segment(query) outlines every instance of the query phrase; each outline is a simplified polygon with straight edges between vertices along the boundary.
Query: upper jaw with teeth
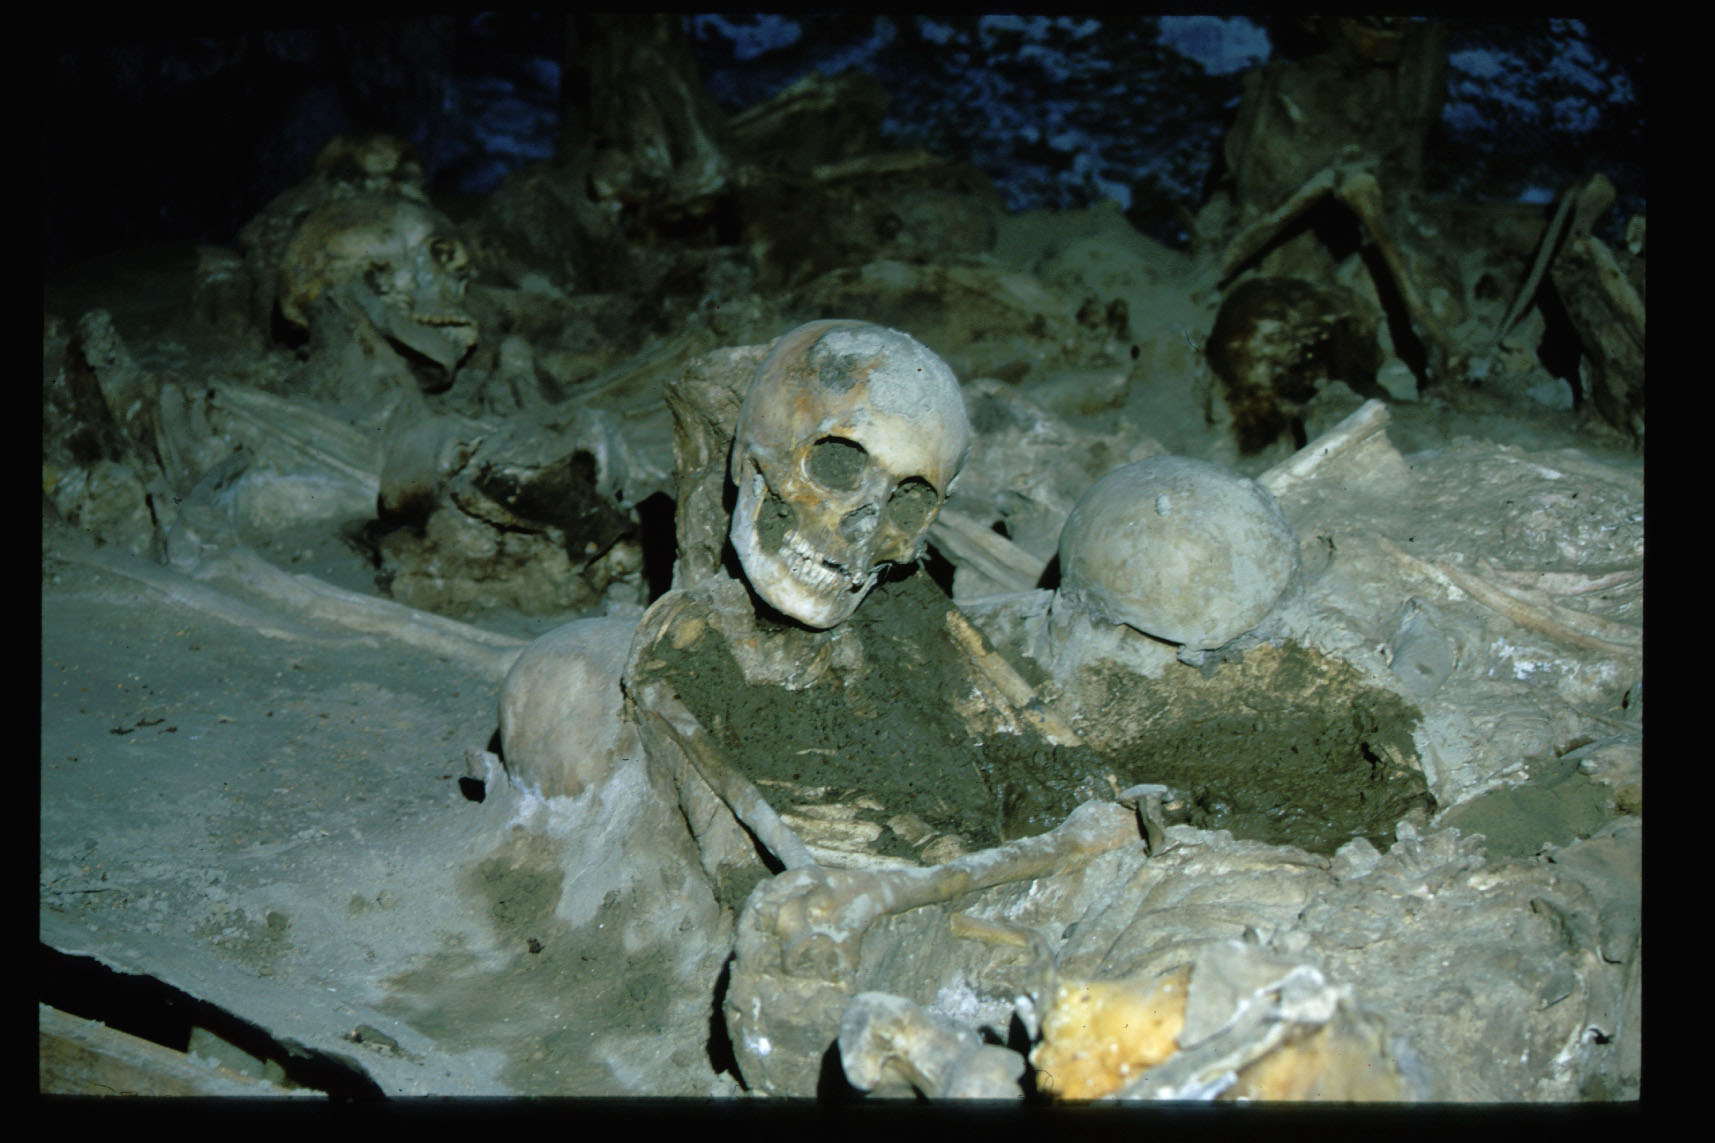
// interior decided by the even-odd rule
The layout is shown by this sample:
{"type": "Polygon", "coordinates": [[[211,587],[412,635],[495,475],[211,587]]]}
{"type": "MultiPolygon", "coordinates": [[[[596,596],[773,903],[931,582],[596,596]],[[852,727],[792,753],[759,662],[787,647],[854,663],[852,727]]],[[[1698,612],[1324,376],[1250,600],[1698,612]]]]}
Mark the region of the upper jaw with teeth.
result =
{"type": "Polygon", "coordinates": [[[776,556],[796,580],[814,591],[825,592],[839,584],[842,590],[855,592],[864,589],[873,582],[880,570],[879,566],[862,573],[855,573],[821,555],[799,536],[795,530],[788,533],[776,556]]]}

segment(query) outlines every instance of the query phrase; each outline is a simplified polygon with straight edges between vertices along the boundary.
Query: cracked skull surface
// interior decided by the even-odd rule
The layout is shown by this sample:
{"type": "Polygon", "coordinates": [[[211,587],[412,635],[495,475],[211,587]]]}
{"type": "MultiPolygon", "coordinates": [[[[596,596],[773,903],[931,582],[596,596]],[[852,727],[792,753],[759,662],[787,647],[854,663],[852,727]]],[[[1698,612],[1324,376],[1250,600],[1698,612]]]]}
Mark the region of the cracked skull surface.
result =
{"type": "Polygon", "coordinates": [[[445,218],[427,206],[384,194],[336,200],[307,217],[287,247],[280,271],[277,295],[282,316],[301,329],[311,325],[313,308],[325,297],[341,308],[355,308],[379,333],[436,363],[449,377],[478,340],[477,320],[464,308],[465,289],[471,272],[470,257],[445,218]]]}
{"type": "Polygon", "coordinates": [[[958,382],[950,368],[930,350],[904,333],[859,321],[827,320],[805,324],[783,336],[761,366],[741,405],[730,469],[739,493],[729,535],[747,578],[758,595],[776,610],[814,628],[830,628],[849,616],[889,565],[914,562],[970,448],[971,432],[958,382]]]}

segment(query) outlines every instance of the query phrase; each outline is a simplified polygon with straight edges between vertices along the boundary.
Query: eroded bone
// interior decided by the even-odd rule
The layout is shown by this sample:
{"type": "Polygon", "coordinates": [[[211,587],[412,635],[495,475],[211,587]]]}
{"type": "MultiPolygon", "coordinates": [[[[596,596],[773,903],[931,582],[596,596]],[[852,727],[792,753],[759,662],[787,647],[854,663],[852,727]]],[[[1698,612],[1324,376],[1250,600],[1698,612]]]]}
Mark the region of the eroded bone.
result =
{"type": "Polygon", "coordinates": [[[1390,418],[1386,403],[1372,399],[1294,454],[1257,477],[1257,482],[1281,500],[1292,499],[1306,486],[1320,477],[1327,468],[1373,451],[1377,445],[1391,452],[1392,447],[1383,436],[1390,418]]]}
{"type": "Polygon", "coordinates": [[[1035,588],[1050,562],[1038,558],[968,514],[943,508],[931,529],[931,537],[953,562],[974,567],[986,577],[1009,591],[1026,591],[1035,588]]]}
{"type": "Polygon", "coordinates": [[[1376,1021],[1359,1013],[1350,990],[1331,984],[1319,969],[1240,940],[1200,942],[1167,968],[1119,979],[1087,979],[1059,974],[1040,933],[1015,925],[956,913],[950,927],[960,936],[1032,950],[1030,994],[1020,1001],[1020,1015],[1035,1018],[1037,1043],[1030,1055],[1038,1090],[1060,1099],[1400,1099],[1419,1094],[1385,1049],[1376,1021]]]}
{"type": "Polygon", "coordinates": [[[1118,1099],[1307,1098],[1354,1100],[1402,1100],[1421,1093],[1387,1051],[1378,1023],[1359,1012],[1350,989],[1333,983],[1318,969],[1240,940],[1209,943],[1198,950],[1189,969],[1182,1027],[1176,1033],[1179,1051],[1114,1093],[1118,1099]]]}
{"type": "Polygon", "coordinates": [[[955,859],[934,868],[879,871],[832,870],[818,867],[792,869],[756,886],[739,918],[731,980],[723,1012],[746,1081],[776,1093],[809,1095],[816,1089],[817,1062],[838,1032],[840,1017],[850,1000],[859,946],[870,925],[882,916],[935,903],[1006,882],[1043,876],[1076,860],[1138,841],[1136,814],[1112,803],[1086,802],[1054,831],[955,859]]]}
{"type": "Polygon", "coordinates": [[[1407,569],[1421,574],[1446,587],[1463,593],[1519,624],[1564,644],[1614,657],[1630,665],[1637,665],[1641,652],[1641,632],[1636,628],[1544,601],[1534,601],[1489,582],[1474,572],[1445,561],[1426,561],[1411,555],[1385,537],[1375,536],[1378,546],[1407,569]]]}
{"type": "Polygon", "coordinates": [[[874,1091],[890,1083],[904,1083],[928,1098],[1019,1099],[1023,1094],[1018,1082],[1025,1069],[1025,1059],[1006,1048],[984,1043],[975,1033],[929,1013],[906,998],[879,992],[865,992],[853,997],[842,1016],[838,1042],[842,1065],[849,1083],[863,1091],[874,1091]]]}
{"type": "Polygon", "coordinates": [[[575,621],[544,634],[523,650],[508,672],[499,699],[499,722],[506,770],[514,781],[544,796],[571,796],[605,781],[612,772],[626,727],[622,719],[623,696],[619,681],[637,624],[633,619],[604,617],[575,621]]]}
{"type": "Polygon", "coordinates": [[[1081,740],[1074,729],[1053,709],[1042,702],[1028,683],[1002,656],[987,646],[981,635],[955,606],[947,611],[946,626],[955,643],[967,656],[981,677],[989,682],[998,693],[998,699],[990,699],[995,706],[1031,724],[1053,745],[1081,746],[1081,740]]]}
{"type": "Polygon", "coordinates": [[[954,859],[936,867],[885,871],[826,870],[819,867],[793,869],[765,885],[745,908],[752,928],[778,944],[772,959],[789,975],[826,977],[850,973],[856,963],[857,944],[870,923],[880,916],[939,902],[995,885],[1042,875],[1065,862],[1139,840],[1136,813],[1111,803],[1091,801],[1080,806],[1054,831],[954,859]]]}

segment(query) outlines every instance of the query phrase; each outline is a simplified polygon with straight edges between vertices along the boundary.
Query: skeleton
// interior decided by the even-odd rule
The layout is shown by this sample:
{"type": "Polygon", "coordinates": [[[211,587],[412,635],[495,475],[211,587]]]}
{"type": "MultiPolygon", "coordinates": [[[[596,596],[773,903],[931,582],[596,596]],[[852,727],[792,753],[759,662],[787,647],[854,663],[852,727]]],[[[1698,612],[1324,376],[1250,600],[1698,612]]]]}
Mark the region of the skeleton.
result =
{"type": "MultiPolygon", "coordinates": [[[[787,872],[761,883],[740,918],[726,1017],[747,1083],[770,1091],[806,1094],[814,1088],[819,1059],[853,1013],[853,1068],[864,1053],[877,1068],[851,1076],[903,1075],[935,1095],[1003,1091],[1011,1059],[979,1050],[932,1019],[925,1028],[907,1008],[873,1001],[853,1012],[852,1000],[875,984],[852,974],[873,924],[936,907],[987,887],[998,894],[1008,882],[1033,881],[1145,844],[1152,855],[1163,851],[1162,831],[1123,807],[1100,801],[1077,810],[1056,830],[917,869],[831,869],[756,785],[723,761],[707,730],[689,718],[660,678],[637,669],[650,653],[692,629],[672,619],[691,591],[675,593],[632,646],[632,664],[591,669],[585,681],[624,677],[618,751],[633,749],[623,739],[634,731],[652,766],[668,768],[705,863],[760,843],[787,872]],[[925,1055],[913,1058],[909,1044],[921,1042],[925,1055]]],[[[518,656],[518,644],[395,605],[340,592],[309,577],[288,575],[220,536],[201,493],[190,498],[169,545],[174,571],[98,551],[87,557],[237,622],[255,626],[259,617],[209,586],[239,587],[277,609],[273,623],[281,638],[304,638],[310,621],[333,620],[348,630],[413,640],[496,673],[518,656]]],[[[1116,1091],[1119,1095],[1183,1095],[1207,1091],[1209,1075],[1260,1064],[1274,1040],[1267,1026],[1242,1023],[1195,1041],[1181,1040],[1181,1052],[1116,1091]]],[[[1261,480],[1277,493],[1312,486],[1377,447],[1386,458],[1385,411],[1378,403],[1261,480]]],[[[1075,740],[1040,716],[1052,714],[978,634],[969,631],[971,676],[988,680],[993,706],[1049,740],[1075,740]]],[[[741,641],[768,634],[786,666],[813,677],[823,647],[835,661],[845,624],[821,630],[760,622],[752,611],[734,630],[741,641]]],[[[1248,952],[1235,960],[1269,969],[1242,997],[1256,995],[1265,1015],[1286,1010],[1289,984],[1327,1011],[1328,990],[1307,974],[1277,971],[1248,952]]],[[[1611,581],[1611,575],[1507,572],[1477,565],[1484,578],[1516,590],[1574,594],[1611,581]]],[[[1044,1061],[1076,1042],[1070,1023],[1044,1020],[1044,1061]]],[[[381,476],[361,468],[361,455],[333,465],[374,493],[381,476]]],[[[246,398],[258,424],[279,425],[286,420],[254,395],[246,398]]],[[[768,354],[753,346],[735,357],[754,364],[736,375],[747,380],[768,354]]],[[[726,449],[708,449],[708,470],[726,477],[726,449]]],[[[539,727],[545,755],[578,749],[553,742],[552,728],[539,727]]],[[[728,578],[724,588],[746,601],[745,587],[728,578]]],[[[1249,1090],[1254,1093],[1278,1091],[1258,1076],[1249,1090]]],[[[1077,979],[1101,981],[1107,974],[1084,968],[1077,979]]],[[[1134,979],[1131,966],[1118,966],[1114,978],[1134,979]]],[[[540,687],[540,698],[566,683],[550,681],[540,687]]],[[[705,568],[708,586],[720,584],[718,570],[705,568]]],[[[600,769],[590,769],[587,784],[605,781],[600,769]]],[[[1063,1016],[1076,1016],[1077,1006],[1068,998],[1063,1016]]],[[[484,764],[472,776],[494,780],[484,764]]]]}
{"type": "MultiPolygon", "coordinates": [[[[837,1030],[848,1076],[858,1087],[875,1088],[891,1073],[932,1096],[1016,1094],[1018,1054],[975,1042],[967,1027],[904,1001],[854,989],[854,971],[865,956],[899,936],[887,926],[913,912],[933,913],[975,890],[989,892],[988,915],[1014,917],[1012,906],[1040,907],[1030,922],[1070,942],[1066,919],[1077,913],[1042,905],[1037,884],[1119,854],[1139,851],[1172,872],[1159,806],[1161,794],[1130,793],[1143,803],[1139,814],[1106,801],[1087,802],[1052,830],[963,855],[921,849],[922,868],[834,868],[826,838],[811,835],[808,816],[791,803],[798,792],[752,780],[722,755],[722,746],[673,691],[673,679],[649,668],[650,658],[715,631],[732,647],[739,670],[788,689],[837,691],[861,668],[910,673],[910,661],[888,658],[884,647],[855,648],[853,633],[866,614],[887,605],[887,566],[908,563],[923,551],[923,527],[936,538],[955,534],[991,558],[997,572],[990,579],[1028,589],[1038,584],[1052,540],[1034,558],[988,526],[987,521],[928,508],[921,528],[896,527],[887,545],[875,539],[872,551],[853,537],[872,525],[880,533],[892,498],[916,478],[940,508],[959,462],[942,459],[946,480],[932,480],[923,466],[899,464],[884,468],[875,458],[894,454],[898,433],[879,445],[859,435],[873,420],[849,429],[816,421],[810,445],[782,429],[779,488],[825,476],[855,482],[859,488],[804,492],[804,512],[775,485],[747,426],[744,448],[730,449],[732,427],[739,420],[742,392],[709,423],[715,447],[680,455],[680,487],[714,495],[678,496],[679,527],[714,534],[714,543],[683,550],[676,591],[638,630],[623,614],[589,622],[600,628],[563,629],[520,659],[521,642],[439,620],[420,611],[342,591],[307,576],[288,575],[222,534],[209,500],[223,493],[218,479],[199,486],[171,531],[171,570],[108,549],[84,553],[89,561],[155,585],[160,591],[225,618],[288,639],[306,639],[330,620],[358,639],[378,636],[434,649],[437,654],[461,659],[493,679],[517,659],[502,700],[523,700],[501,714],[508,766],[516,783],[543,794],[575,796],[614,787],[615,760],[633,763],[644,752],[675,830],[682,819],[698,842],[694,853],[682,845],[661,861],[704,865],[710,874],[746,861],[757,886],[745,910],[724,1013],[748,1084],[764,1091],[808,1094],[833,1033],[837,1030]],[[729,473],[754,500],[749,522],[729,521],[720,497],[729,473]],[[747,578],[747,585],[721,570],[721,545],[730,537],[747,578]],[[814,459],[818,443],[828,457],[855,459],[848,440],[864,451],[866,471],[814,459]],[[837,494],[869,490],[870,478],[891,491],[852,507],[837,494]],[[767,560],[780,564],[782,547],[787,550],[784,580],[767,560]],[[244,592],[255,604],[222,594],[227,589],[244,592]],[[805,591],[833,578],[832,592],[805,591]],[[755,606],[751,591],[775,611],[755,606]],[[795,567],[811,576],[792,576],[795,567]]],[[[260,439],[284,453],[308,445],[321,449],[317,468],[337,475],[358,501],[373,505],[379,495],[389,510],[406,515],[438,502],[452,485],[474,493],[490,487],[474,483],[483,454],[473,436],[445,433],[446,424],[422,423],[420,432],[396,433],[392,448],[376,449],[373,436],[355,429],[336,434],[310,417],[291,418],[279,400],[258,391],[227,389],[205,401],[170,385],[160,387],[161,456],[185,458],[170,468],[195,474],[208,468],[200,452],[215,436],[196,432],[198,419],[246,429],[245,445],[260,439]]],[[[984,637],[956,607],[945,611],[945,634],[965,656],[967,668],[953,681],[936,674],[928,702],[947,702],[953,683],[971,683],[977,698],[969,701],[972,735],[1034,735],[1053,745],[1077,744],[1079,736],[984,637]]],[[[855,378],[849,368],[816,365],[814,355],[840,341],[870,339],[895,349],[912,350],[909,338],[847,323],[824,323],[815,337],[800,330],[775,347],[751,346],[723,353],[748,364],[733,373],[748,382],[767,361],[766,377],[790,390],[795,400],[757,406],[759,422],[771,414],[805,414],[798,397],[822,411],[839,396],[840,380],[874,389],[886,366],[855,378]]],[[[1217,1026],[1231,1008],[1223,1008],[1201,1028],[1222,1051],[1182,1057],[1177,1079],[1159,1071],[1150,1082],[1150,1094],[1204,1091],[1209,1076],[1255,1060],[1259,1019],[1279,1020],[1287,984],[1299,988],[1324,1011],[1329,994],[1315,977],[1261,962],[1252,952],[1229,958],[1242,969],[1255,960],[1264,972],[1262,978],[1228,992],[1257,1001],[1230,1030],[1217,1026]]],[[[1555,596],[1613,586],[1610,574],[1592,574],[1574,582],[1574,571],[1534,572],[1495,570],[1478,559],[1471,568],[1417,561],[1421,573],[1438,572],[1484,604],[1490,602],[1459,575],[1482,576],[1500,598],[1539,591],[1555,596]]],[[[1225,926],[1249,881],[1248,870],[1234,872],[1224,856],[1181,882],[1209,887],[1208,900],[1185,907],[1176,899],[1136,926],[1138,932],[1162,934],[1165,920],[1194,918],[1198,907],[1225,926]]],[[[1037,997],[1043,1041],[1036,1063],[1054,1077],[1038,1086],[1049,1091],[1068,1069],[1083,1014],[1075,992],[1037,997]]],[[[1082,985],[1085,994],[1111,1002],[1100,1009],[1103,1017],[1127,1016],[1138,989],[1120,986],[1160,979],[1156,964],[1068,965],[1059,986],[1082,985]]],[[[1397,463],[1375,426],[1386,415],[1371,407],[1367,438],[1349,424],[1334,443],[1326,437],[1261,482],[1269,487],[1311,483],[1318,464],[1338,465],[1342,442],[1358,450],[1376,442],[1397,463]]],[[[970,433],[953,400],[924,402],[931,415],[911,425],[907,440],[915,446],[927,435],[946,455],[961,451],[947,443],[970,433]]],[[[308,321],[328,305],[373,325],[373,316],[322,267],[309,269],[322,294],[302,307],[308,321]]],[[[517,528],[510,499],[469,500],[491,523],[517,528]]],[[[520,377],[533,377],[529,337],[520,335],[504,358],[520,377]]],[[[352,185],[373,193],[366,162],[341,160],[318,170],[345,171],[352,185]]],[[[506,471],[527,474],[540,468],[514,444],[491,458],[512,462],[506,471]]],[[[472,751],[472,777],[492,782],[498,777],[492,756],[472,751]]],[[[593,385],[600,390],[633,388],[636,370],[622,369],[593,385]]],[[[641,909],[688,922],[680,931],[691,932],[691,916],[658,905],[665,895],[639,901],[641,909]]],[[[1359,927],[1367,913],[1334,899],[1328,911],[1359,927]]],[[[117,412],[133,407],[103,378],[102,404],[117,412]]],[[[1539,609],[1559,627],[1537,626],[1546,633],[1572,629],[1571,618],[1542,603],[1539,609]]],[[[1078,929],[1087,949],[1098,946],[1099,925],[1080,921],[1078,929]]],[[[1411,886],[1411,900],[1429,903],[1437,885],[1411,886]]],[[[1192,974],[1191,993],[1210,984],[1208,973],[1192,974]]],[[[1127,884],[1110,877],[1106,882],[1123,901],[1127,884]]],[[[1028,297],[1015,311],[1026,316],[1038,303],[1028,297]]],[[[1178,983],[1180,1024],[1185,1022],[1183,981],[1178,983]]],[[[743,882],[725,903],[743,905],[743,882]]],[[[1203,1041],[1186,1036],[1182,1046],[1195,1051],[1203,1041]]],[[[1214,984],[1232,983],[1238,974],[1226,971],[1214,984]]],[[[495,425],[481,427],[490,440],[498,439],[495,425]]],[[[629,837],[623,866],[634,865],[629,837]]],[[[856,982],[861,989],[875,988],[874,977],[856,982]]],[[[1123,955],[1128,946],[1116,940],[1108,944],[1123,955]]],[[[1088,921],[1100,922],[1099,911],[1091,905],[1088,921]]],[[[114,422],[122,430],[132,426],[128,416],[114,422]]],[[[932,990],[913,993],[925,1005],[932,990]]],[[[1336,867],[1343,883],[1353,871],[1336,867]]],[[[1023,535],[1014,516],[1011,536],[1023,535]]],[[[1355,550],[1341,533],[1342,551],[1355,550]]],[[[909,942],[903,960],[918,952],[909,942]]],[[[157,402],[137,404],[147,414],[157,402]]],[[[944,547],[956,563],[965,557],[944,547]]],[[[923,376],[940,378],[927,364],[923,376]]],[[[1218,844],[1200,841],[1214,854],[1218,844]]],[[[504,804],[497,795],[490,810],[504,804]]]]}
{"type": "Polygon", "coordinates": [[[1385,215],[1383,184],[1396,194],[1413,191],[1420,182],[1424,141],[1443,99],[1446,30],[1432,23],[1414,27],[1386,18],[1377,23],[1341,17],[1305,28],[1321,40],[1322,50],[1301,60],[1276,62],[1249,75],[1239,115],[1223,146],[1240,224],[1226,240],[1218,261],[1220,280],[1225,284],[1282,238],[1315,207],[1331,199],[1349,211],[1375,246],[1426,356],[1431,377],[1451,376],[1462,368],[1461,354],[1444,321],[1432,305],[1385,215]]]}
{"type": "Polygon", "coordinates": [[[1228,241],[1218,261],[1221,281],[1229,281],[1285,234],[1291,226],[1324,200],[1332,199],[1347,208],[1360,224],[1381,257],[1413,331],[1427,355],[1429,375],[1438,379],[1456,375],[1464,368],[1464,352],[1435,311],[1392,234],[1384,209],[1381,184],[1374,173],[1374,163],[1353,151],[1314,174],[1280,204],[1247,225],[1228,241]]]}
{"type": "MultiPolygon", "coordinates": [[[[422,163],[414,145],[405,139],[379,132],[334,136],[317,153],[308,176],[273,199],[239,230],[237,246],[242,261],[243,293],[242,315],[257,331],[269,331],[276,302],[277,277],[286,249],[306,219],[322,207],[339,200],[380,195],[428,206],[422,163]]],[[[224,301],[228,291],[220,280],[234,275],[230,257],[211,256],[198,274],[198,293],[211,294],[210,302],[224,301]]]]}

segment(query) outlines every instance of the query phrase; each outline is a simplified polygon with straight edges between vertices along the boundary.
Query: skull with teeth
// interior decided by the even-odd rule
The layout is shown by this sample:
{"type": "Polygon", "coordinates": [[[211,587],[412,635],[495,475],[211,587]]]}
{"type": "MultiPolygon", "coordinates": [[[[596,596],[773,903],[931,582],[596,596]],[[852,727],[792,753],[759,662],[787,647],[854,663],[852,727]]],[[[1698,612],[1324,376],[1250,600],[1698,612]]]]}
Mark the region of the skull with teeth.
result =
{"type": "Polygon", "coordinates": [[[803,325],[783,336],[764,361],[741,404],[729,471],[739,491],[729,537],[755,593],[775,609],[813,628],[827,629],[849,617],[888,565],[914,562],[970,448],[971,432],[956,376],[932,351],[904,333],[860,321],[824,320],[803,325]]]}
{"type": "Polygon", "coordinates": [[[312,310],[324,297],[349,313],[357,311],[382,335],[436,363],[448,380],[479,338],[476,320],[464,307],[465,289],[472,270],[470,257],[444,217],[425,205],[389,194],[338,199],[307,216],[286,248],[279,274],[277,299],[282,316],[300,329],[312,325],[312,310]]]}

